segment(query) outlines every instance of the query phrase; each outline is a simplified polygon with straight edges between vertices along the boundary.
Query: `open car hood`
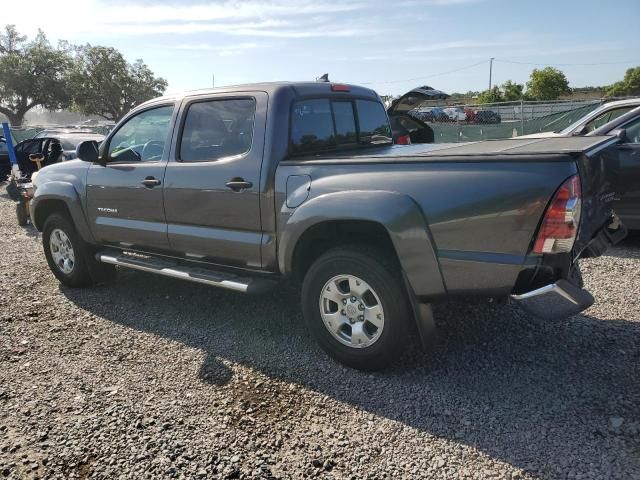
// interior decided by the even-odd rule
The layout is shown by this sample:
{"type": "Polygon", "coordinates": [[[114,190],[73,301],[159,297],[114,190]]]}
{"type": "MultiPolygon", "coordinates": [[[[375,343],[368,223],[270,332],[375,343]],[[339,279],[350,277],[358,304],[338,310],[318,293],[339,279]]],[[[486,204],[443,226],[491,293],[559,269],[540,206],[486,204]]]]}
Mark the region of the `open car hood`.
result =
{"type": "Polygon", "coordinates": [[[408,112],[417,108],[426,101],[445,99],[449,98],[451,96],[444,92],[428,86],[422,86],[413,89],[402,96],[398,99],[393,101],[387,111],[390,117],[396,114],[405,114],[408,112]]]}

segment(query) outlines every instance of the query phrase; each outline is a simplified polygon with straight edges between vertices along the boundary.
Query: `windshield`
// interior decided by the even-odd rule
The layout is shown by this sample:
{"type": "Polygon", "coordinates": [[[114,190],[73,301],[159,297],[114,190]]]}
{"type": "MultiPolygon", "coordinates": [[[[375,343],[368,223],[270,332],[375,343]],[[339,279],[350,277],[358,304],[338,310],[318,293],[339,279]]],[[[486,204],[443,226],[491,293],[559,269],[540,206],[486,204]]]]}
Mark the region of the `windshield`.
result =
{"type": "Polygon", "coordinates": [[[590,132],[612,120],[625,113],[637,107],[639,105],[624,105],[616,108],[606,104],[597,108],[585,117],[582,117],[572,124],[564,129],[555,133],[559,133],[563,135],[569,135],[575,132],[577,135],[590,132]],[[582,132],[580,127],[584,126],[588,128],[586,132],[582,132]]]}

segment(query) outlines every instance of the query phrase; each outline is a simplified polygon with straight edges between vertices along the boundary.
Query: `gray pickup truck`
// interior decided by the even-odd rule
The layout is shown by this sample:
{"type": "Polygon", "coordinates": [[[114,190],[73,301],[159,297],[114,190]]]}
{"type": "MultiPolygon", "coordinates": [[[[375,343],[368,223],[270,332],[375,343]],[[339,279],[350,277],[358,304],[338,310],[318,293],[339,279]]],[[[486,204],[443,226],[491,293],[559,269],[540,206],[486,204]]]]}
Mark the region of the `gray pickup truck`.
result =
{"type": "Polygon", "coordinates": [[[551,319],[574,314],[589,306],[594,299],[583,289],[577,259],[598,255],[625,234],[610,207],[614,196],[609,168],[614,162],[616,137],[489,141],[454,145],[393,145],[388,117],[376,93],[363,87],[326,83],[272,83],[222,88],[154,99],[128,113],[100,146],[87,141],[78,147],[79,159],[47,167],[36,174],[30,220],[43,235],[44,253],[55,276],[66,285],[81,288],[109,278],[119,266],[248,293],[280,288],[280,279],[300,279],[305,322],[323,349],[340,361],[357,368],[373,370],[384,367],[405,348],[412,337],[428,341],[434,331],[430,303],[468,295],[515,300],[531,313],[551,319]]]}

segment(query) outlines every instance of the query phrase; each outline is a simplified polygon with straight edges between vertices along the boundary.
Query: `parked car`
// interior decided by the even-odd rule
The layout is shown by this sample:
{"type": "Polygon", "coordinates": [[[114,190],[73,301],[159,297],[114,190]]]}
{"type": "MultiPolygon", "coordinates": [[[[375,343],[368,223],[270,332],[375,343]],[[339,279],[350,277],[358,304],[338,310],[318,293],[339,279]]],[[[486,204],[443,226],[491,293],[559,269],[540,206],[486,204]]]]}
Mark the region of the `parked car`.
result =
{"type": "Polygon", "coordinates": [[[419,119],[424,122],[449,122],[449,116],[444,112],[443,108],[439,107],[422,107],[416,110],[411,111],[411,115],[419,119]]]}
{"type": "Polygon", "coordinates": [[[448,107],[443,109],[443,111],[447,116],[449,121],[458,122],[464,122],[467,120],[467,116],[465,112],[463,107],[448,107]]]}
{"type": "Polygon", "coordinates": [[[392,129],[394,143],[399,144],[433,143],[435,138],[433,129],[430,126],[418,119],[406,114],[399,114],[395,115],[389,115],[390,124],[392,129]]]}
{"type": "Polygon", "coordinates": [[[482,109],[475,111],[474,122],[480,124],[497,124],[501,123],[501,116],[497,113],[491,110],[482,109]]]}
{"type": "Polygon", "coordinates": [[[609,102],[602,105],[569,126],[562,130],[551,132],[542,132],[521,136],[518,138],[537,138],[560,137],[585,135],[599,128],[632,110],[640,106],[640,98],[629,99],[609,102]]]}
{"type": "Polygon", "coordinates": [[[47,128],[36,133],[33,138],[37,138],[56,137],[62,135],[70,136],[77,135],[91,135],[96,133],[92,129],[65,128],[47,128]]]}
{"type": "Polygon", "coordinates": [[[78,145],[79,159],[43,168],[34,180],[35,193],[31,206],[31,221],[42,234],[45,256],[54,275],[67,286],[80,288],[112,276],[119,266],[248,293],[281,289],[280,279],[301,279],[302,307],[308,329],[327,353],[350,366],[370,370],[384,367],[406,349],[414,330],[427,342],[434,326],[429,304],[453,297],[477,296],[511,298],[530,312],[545,318],[560,318],[580,312],[594,301],[582,286],[577,259],[598,256],[625,234],[611,210],[610,173],[605,158],[619,140],[614,136],[530,141],[514,139],[451,145],[393,146],[388,116],[377,94],[366,88],[328,83],[271,83],[221,88],[159,98],[144,103],[125,116],[99,147],[94,141],[78,145]]]}
{"type": "Polygon", "coordinates": [[[11,165],[6,140],[4,137],[0,136],[0,182],[5,180],[10,173],[11,169],[11,165]]]}
{"type": "Polygon", "coordinates": [[[614,204],[614,209],[628,229],[640,230],[640,106],[629,112],[602,126],[587,135],[587,137],[616,134],[620,139],[617,155],[612,159],[612,163],[616,165],[616,200],[614,204]]]}
{"type": "Polygon", "coordinates": [[[425,95],[422,92],[414,89],[409,96],[406,94],[396,101],[392,103],[387,110],[393,134],[394,142],[398,144],[421,143],[434,143],[434,133],[432,128],[421,118],[416,116],[413,108],[418,102],[418,97],[425,95]]]}

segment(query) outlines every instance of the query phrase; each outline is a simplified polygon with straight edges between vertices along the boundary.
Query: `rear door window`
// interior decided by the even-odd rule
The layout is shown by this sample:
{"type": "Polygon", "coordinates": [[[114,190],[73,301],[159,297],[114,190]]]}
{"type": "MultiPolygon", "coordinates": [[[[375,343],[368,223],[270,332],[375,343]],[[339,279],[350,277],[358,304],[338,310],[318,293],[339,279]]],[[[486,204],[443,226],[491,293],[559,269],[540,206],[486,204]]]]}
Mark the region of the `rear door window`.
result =
{"type": "Polygon", "coordinates": [[[179,157],[180,161],[193,162],[215,161],[222,158],[232,157],[245,154],[251,149],[253,136],[256,102],[254,98],[240,98],[238,99],[224,99],[199,102],[191,104],[188,108],[180,142],[179,157]]]}
{"type": "Polygon", "coordinates": [[[350,101],[334,101],[332,103],[335,121],[336,135],[336,143],[340,145],[343,144],[353,144],[357,143],[357,133],[354,113],[353,110],[353,103],[350,101]]]}
{"type": "Polygon", "coordinates": [[[293,109],[291,132],[291,145],[293,153],[303,153],[335,149],[336,144],[335,138],[331,107],[330,103],[328,99],[315,99],[296,102],[293,109]]]}
{"type": "Polygon", "coordinates": [[[365,146],[392,143],[391,130],[385,110],[379,102],[366,100],[346,100],[311,99],[294,102],[292,112],[290,142],[290,154],[314,153],[361,145],[365,146]]]}
{"type": "Polygon", "coordinates": [[[359,139],[361,144],[386,144],[392,142],[392,136],[390,126],[386,114],[383,107],[380,103],[366,100],[356,100],[358,115],[360,126],[359,139]]]}

